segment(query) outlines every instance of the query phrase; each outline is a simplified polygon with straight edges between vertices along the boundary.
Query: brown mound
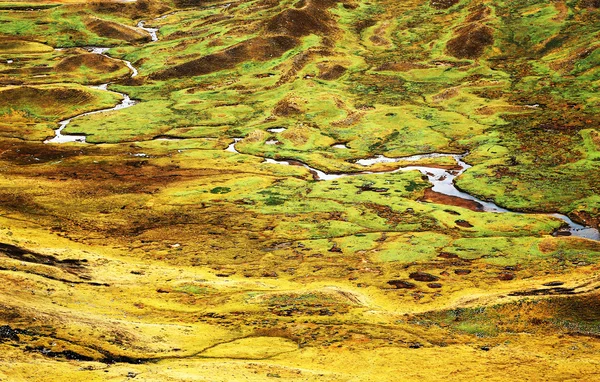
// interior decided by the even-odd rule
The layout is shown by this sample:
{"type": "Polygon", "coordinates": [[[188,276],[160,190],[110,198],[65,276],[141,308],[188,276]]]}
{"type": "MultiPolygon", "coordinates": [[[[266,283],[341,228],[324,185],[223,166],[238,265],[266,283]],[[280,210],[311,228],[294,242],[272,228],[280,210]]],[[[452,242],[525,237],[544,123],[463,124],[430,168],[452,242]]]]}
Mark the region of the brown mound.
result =
{"type": "Polygon", "coordinates": [[[80,5],[82,9],[91,10],[96,14],[98,13],[115,14],[122,16],[127,15],[129,19],[151,18],[147,15],[157,15],[167,13],[171,8],[159,1],[155,0],[138,0],[134,2],[104,1],[95,1],[91,3],[80,5]]]}
{"type": "Polygon", "coordinates": [[[473,8],[466,20],[466,22],[473,22],[482,20],[489,16],[491,12],[490,8],[484,5],[480,5],[473,8]]]}
{"type": "Polygon", "coordinates": [[[474,226],[471,223],[465,220],[461,219],[457,220],[455,222],[458,226],[466,228],[471,228],[474,226]]]}
{"type": "Polygon", "coordinates": [[[288,117],[288,116],[297,115],[303,113],[303,111],[298,104],[288,99],[283,99],[277,103],[273,110],[273,114],[277,116],[288,117]]]}
{"type": "Polygon", "coordinates": [[[431,67],[420,63],[408,62],[389,62],[381,65],[374,70],[381,71],[395,71],[402,72],[411,70],[416,69],[426,69],[431,67]]]}
{"type": "Polygon", "coordinates": [[[325,35],[332,33],[335,29],[333,21],[328,9],[343,1],[337,0],[304,0],[296,4],[294,8],[286,9],[268,21],[266,25],[266,33],[280,34],[297,37],[305,36],[310,34],[325,35]]]}
{"type": "Polygon", "coordinates": [[[449,205],[466,208],[475,211],[483,211],[483,206],[479,203],[475,201],[463,199],[458,197],[443,194],[436,192],[431,189],[425,189],[423,200],[429,202],[440,204],[449,205]]]}
{"type": "Polygon", "coordinates": [[[65,58],[56,66],[56,70],[60,72],[70,72],[78,69],[79,67],[84,66],[98,72],[114,72],[124,67],[125,66],[121,62],[102,55],[88,53],[82,54],[65,58]]]}
{"type": "Polygon", "coordinates": [[[92,19],[86,24],[88,28],[99,36],[107,38],[122,40],[129,42],[149,42],[151,39],[150,35],[145,31],[122,24],[110,21],[96,19],[92,19]]]}
{"type": "Polygon", "coordinates": [[[438,9],[447,9],[456,4],[461,0],[430,0],[430,4],[433,8],[438,9]]]}
{"type": "Polygon", "coordinates": [[[20,40],[5,39],[3,36],[3,41],[0,41],[0,52],[7,53],[40,53],[49,52],[53,51],[53,48],[44,44],[35,42],[20,40]]]}
{"type": "Polygon", "coordinates": [[[248,40],[238,44],[223,51],[200,58],[165,70],[154,75],[153,78],[161,80],[173,78],[196,76],[207,74],[213,72],[232,68],[239,63],[250,60],[264,61],[281,56],[282,54],[296,46],[299,42],[296,38],[284,36],[276,36],[272,37],[259,37],[248,40]]]}
{"type": "Polygon", "coordinates": [[[410,278],[416,281],[425,282],[433,282],[439,280],[439,277],[432,275],[428,273],[417,271],[419,272],[414,272],[409,274],[409,278],[410,278]]]}
{"type": "Polygon", "coordinates": [[[346,71],[348,69],[341,65],[338,64],[331,66],[318,66],[321,71],[318,77],[325,80],[333,80],[337,79],[343,75],[346,71]]]}
{"type": "Polygon", "coordinates": [[[579,4],[580,7],[583,8],[600,8],[600,0],[581,0],[579,4]]]}
{"type": "Polygon", "coordinates": [[[266,32],[274,34],[279,34],[288,36],[299,37],[306,36],[311,34],[324,35],[331,31],[331,29],[327,24],[328,17],[321,17],[314,15],[312,10],[313,8],[306,7],[302,9],[287,9],[274,17],[266,24],[266,32]]]}
{"type": "Polygon", "coordinates": [[[503,272],[498,275],[498,278],[503,281],[509,281],[514,279],[515,277],[514,273],[510,272],[503,272]]]}
{"type": "Polygon", "coordinates": [[[6,89],[0,92],[0,108],[9,108],[18,105],[33,105],[48,109],[52,109],[56,107],[58,102],[63,105],[84,104],[92,101],[94,96],[84,90],[68,88],[41,88],[25,86],[6,89]]]}
{"type": "Polygon", "coordinates": [[[472,24],[461,28],[456,32],[457,36],[452,39],[448,42],[446,47],[449,54],[458,58],[467,58],[472,59],[480,57],[483,53],[486,47],[493,43],[493,29],[487,26],[478,24],[472,24]]]}
{"type": "Polygon", "coordinates": [[[457,269],[453,272],[457,275],[467,275],[471,273],[473,271],[466,269],[457,269]]]}
{"type": "Polygon", "coordinates": [[[173,4],[174,3],[176,7],[181,8],[193,7],[206,6],[212,3],[217,3],[217,1],[203,0],[174,0],[173,4]]]}

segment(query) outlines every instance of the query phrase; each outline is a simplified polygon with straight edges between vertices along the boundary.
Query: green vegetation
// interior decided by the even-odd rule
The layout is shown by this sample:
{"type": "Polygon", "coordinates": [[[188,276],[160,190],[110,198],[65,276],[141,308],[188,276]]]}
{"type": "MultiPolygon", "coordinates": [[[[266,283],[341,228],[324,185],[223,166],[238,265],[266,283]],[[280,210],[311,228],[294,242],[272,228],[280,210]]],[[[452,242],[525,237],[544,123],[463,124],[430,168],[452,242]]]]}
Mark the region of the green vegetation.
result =
{"type": "Polygon", "coordinates": [[[599,9],[597,1],[436,0],[426,1],[259,1],[139,0],[135,2],[0,2],[0,371],[1,378],[98,381],[134,378],[164,380],[304,380],[308,381],[407,380],[498,379],[539,380],[539,369],[551,380],[589,379],[598,373],[598,241],[560,236],[564,221],[546,214],[558,211],[587,226],[600,226],[600,96],[599,9]],[[430,153],[462,154],[471,167],[455,179],[456,188],[514,212],[482,212],[477,203],[432,191],[427,176],[407,165],[459,170],[454,157],[426,157],[413,161],[401,157],[430,153]],[[62,120],[119,104],[121,92],[137,102],[134,106],[74,118],[62,133],[86,135],[86,143],[44,144],[62,120]],[[400,160],[363,166],[359,160],[380,155],[400,160]],[[158,42],[136,25],[158,28],[158,42]],[[89,51],[93,46],[110,48],[104,56],[89,51]],[[139,71],[134,77],[124,59],[139,71]]]}

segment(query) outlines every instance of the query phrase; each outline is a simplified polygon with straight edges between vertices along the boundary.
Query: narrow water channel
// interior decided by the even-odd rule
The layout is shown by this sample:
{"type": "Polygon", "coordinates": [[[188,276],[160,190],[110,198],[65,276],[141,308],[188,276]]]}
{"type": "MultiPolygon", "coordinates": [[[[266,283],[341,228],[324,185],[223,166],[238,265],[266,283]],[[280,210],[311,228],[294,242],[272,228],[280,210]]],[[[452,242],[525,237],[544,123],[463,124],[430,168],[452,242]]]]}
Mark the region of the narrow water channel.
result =
{"type": "MultiPolygon", "coordinates": [[[[263,161],[266,163],[282,165],[300,165],[308,169],[316,180],[322,181],[338,179],[344,177],[376,173],[367,168],[378,163],[389,163],[403,161],[417,161],[428,158],[445,157],[451,157],[456,161],[458,169],[450,170],[424,166],[406,166],[386,172],[391,173],[403,171],[419,171],[427,177],[432,186],[432,190],[438,193],[476,202],[481,206],[482,211],[500,213],[512,212],[491,202],[482,200],[457,189],[454,184],[454,179],[472,167],[463,161],[466,154],[431,153],[398,158],[390,158],[380,155],[370,158],[358,160],[357,164],[365,167],[365,171],[354,173],[327,173],[295,160],[278,160],[267,158],[263,161]]],[[[61,133],[72,120],[89,115],[123,109],[135,105],[136,101],[131,99],[126,93],[119,93],[123,98],[122,102],[111,108],[81,114],[66,120],[60,121],[54,137],[45,141],[45,143],[85,142],[85,135],[65,135],[61,133]]],[[[600,233],[597,229],[580,225],[574,222],[565,215],[556,213],[547,215],[563,220],[569,228],[562,230],[558,230],[558,234],[571,235],[592,240],[600,241],[600,233]]],[[[137,26],[150,34],[152,41],[158,41],[158,28],[145,28],[145,21],[140,21],[137,26]]],[[[109,48],[99,47],[88,47],[89,52],[105,56],[109,48]]],[[[131,71],[131,78],[138,76],[138,70],[128,61],[122,60],[131,71]]],[[[225,149],[229,152],[238,153],[234,145],[244,138],[235,138],[233,142],[225,149]]],[[[107,91],[109,83],[90,87],[97,89],[107,91]]],[[[268,132],[280,132],[286,130],[283,128],[272,128],[268,132]]],[[[348,148],[344,145],[336,145],[336,148],[348,148]]]]}
{"type": "MultiPolygon", "coordinates": [[[[462,160],[468,153],[460,154],[431,153],[397,158],[390,158],[380,155],[370,158],[359,160],[355,163],[365,167],[365,171],[353,173],[326,173],[299,161],[293,160],[278,160],[265,158],[264,163],[284,165],[299,165],[309,170],[313,175],[314,179],[320,181],[333,180],[345,177],[377,173],[392,173],[417,170],[427,177],[432,186],[432,190],[438,193],[476,202],[481,206],[481,210],[485,212],[502,213],[510,212],[517,213],[501,207],[492,202],[482,200],[458,189],[454,184],[454,179],[463,173],[472,166],[462,160]],[[423,166],[406,166],[393,170],[382,172],[368,171],[369,167],[378,163],[411,162],[431,158],[440,158],[442,157],[451,157],[456,161],[458,169],[449,170],[440,168],[423,166]]],[[[554,217],[564,221],[568,227],[557,232],[560,235],[570,235],[593,240],[600,241],[600,233],[597,229],[577,224],[564,214],[553,213],[546,215],[554,217]]],[[[226,151],[238,153],[234,145],[243,138],[234,138],[234,142],[227,147],[226,151]]]]}
{"type": "MultiPolygon", "coordinates": [[[[77,142],[84,143],[86,139],[85,135],[67,134],[62,134],[63,130],[75,119],[90,115],[118,110],[133,106],[137,103],[136,101],[131,99],[128,94],[115,92],[123,97],[122,101],[114,107],[80,114],[68,119],[59,122],[58,128],[54,131],[55,135],[53,138],[48,139],[43,143],[58,143],[77,142]]],[[[86,49],[91,53],[102,55],[107,57],[106,52],[111,48],[99,47],[87,47],[86,49]]],[[[132,78],[138,75],[138,72],[136,68],[132,66],[131,62],[121,59],[130,70],[132,78]]],[[[91,88],[104,91],[109,91],[108,88],[109,83],[99,85],[89,87],[91,88]]]]}
{"type": "MultiPolygon", "coordinates": [[[[61,143],[74,142],[85,143],[86,139],[86,135],[68,134],[63,134],[64,129],[75,119],[94,114],[109,112],[118,110],[134,106],[137,102],[133,100],[126,93],[115,92],[123,97],[122,101],[117,105],[111,108],[104,109],[80,114],[65,120],[60,121],[58,127],[54,132],[55,136],[44,141],[44,143],[61,143]]],[[[137,26],[150,34],[152,42],[158,40],[157,32],[158,28],[145,28],[145,21],[140,21],[137,26]]],[[[84,47],[91,53],[96,54],[111,58],[105,53],[111,48],[103,47],[84,47]]],[[[130,61],[125,60],[121,60],[129,69],[131,72],[130,78],[135,78],[138,74],[138,70],[134,67],[130,61]]],[[[109,83],[92,86],[89,88],[105,91],[109,91],[108,88],[109,83]]]]}

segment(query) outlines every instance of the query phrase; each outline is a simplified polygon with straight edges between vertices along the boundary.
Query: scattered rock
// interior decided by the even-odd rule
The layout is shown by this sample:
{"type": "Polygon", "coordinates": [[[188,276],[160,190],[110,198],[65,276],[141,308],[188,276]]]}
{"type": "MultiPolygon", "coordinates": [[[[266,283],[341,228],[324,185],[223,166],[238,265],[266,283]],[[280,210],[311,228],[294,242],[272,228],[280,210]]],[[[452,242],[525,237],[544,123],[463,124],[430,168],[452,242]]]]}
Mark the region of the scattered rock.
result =
{"type": "Polygon", "coordinates": [[[0,341],[6,339],[14,341],[19,341],[18,331],[13,329],[10,326],[6,325],[2,325],[4,326],[0,326],[0,341]]]}

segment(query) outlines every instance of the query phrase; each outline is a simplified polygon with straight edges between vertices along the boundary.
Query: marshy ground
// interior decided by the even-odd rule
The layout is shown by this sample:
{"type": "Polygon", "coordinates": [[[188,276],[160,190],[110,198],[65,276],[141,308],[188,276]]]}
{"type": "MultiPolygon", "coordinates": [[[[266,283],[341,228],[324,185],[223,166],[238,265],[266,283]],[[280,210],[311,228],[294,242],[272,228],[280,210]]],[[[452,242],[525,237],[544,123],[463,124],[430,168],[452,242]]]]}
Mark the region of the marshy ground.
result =
{"type": "Polygon", "coordinates": [[[600,2],[591,0],[556,1],[410,0],[287,0],[225,1],[181,0],[0,2],[0,380],[5,381],[192,381],[282,380],[303,381],[597,380],[600,373],[599,241],[565,235],[565,221],[548,214],[559,213],[591,229],[600,226],[600,2]],[[426,173],[398,170],[408,165],[447,170],[461,191],[512,212],[486,212],[478,202],[434,191],[426,173]],[[452,156],[427,156],[414,160],[363,162],[370,158],[401,158],[430,153],[461,154],[470,167],[464,173],[452,156]],[[71,119],[61,134],[85,135],[85,143],[43,143],[54,137],[60,121],[71,119]],[[120,104],[126,95],[137,102],[125,108],[81,116],[120,104]],[[158,28],[157,40],[138,22],[145,28],[158,28]],[[104,55],[91,47],[111,47],[104,55]]]}

